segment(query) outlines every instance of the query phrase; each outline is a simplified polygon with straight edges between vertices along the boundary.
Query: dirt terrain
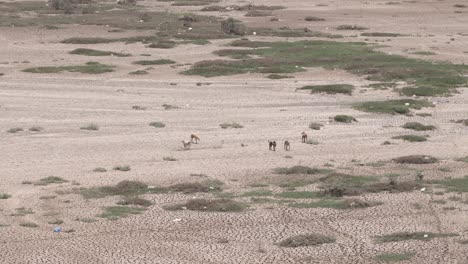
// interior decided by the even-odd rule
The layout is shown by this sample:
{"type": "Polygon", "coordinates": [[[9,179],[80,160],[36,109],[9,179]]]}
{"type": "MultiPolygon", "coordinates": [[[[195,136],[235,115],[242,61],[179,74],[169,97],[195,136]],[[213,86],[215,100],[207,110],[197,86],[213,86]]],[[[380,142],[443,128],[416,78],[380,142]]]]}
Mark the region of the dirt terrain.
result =
{"type": "MultiPolygon", "coordinates": [[[[0,151],[0,193],[10,197],[0,200],[0,263],[343,263],[385,263],[391,261],[405,263],[468,263],[468,196],[468,182],[459,180],[457,192],[441,183],[468,175],[468,126],[453,121],[468,119],[468,90],[461,88],[451,96],[417,97],[432,102],[434,106],[411,111],[411,115],[396,115],[359,111],[352,107],[355,103],[408,98],[390,89],[382,90],[369,88],[370,80],[341,69],[308,68],[304,72],[287,73],[295,78],[269,79],[257,72],[208,78],[180,73],[200,61],[221,58],[213,53],[242,37],[210,39],[204,46],[190,43],[167,49],[148,48],[147,44],[118,42],[87,45],[60,43],[65,39],[76,37],[119,38],[154,34],[153,30],[125,30],[111,33],[107,25],[64,24],[53,30],[38,26],[0,26],[0,151]],[[209,181],[222,182],[222,191],[139,193],[152,203],[139,213],[115,220],[101,216],[105,207],[114,206],[123,196],[109,195],[99,199],[87,198],[81,192],[92,187],[111,186],[126,180],[146,183],[152,189],[176,184],[209,181]],[[320,183],[329,173],[375,177],[383,184],[395,178],[398,183],[416,184],[411,190],[367,192],[335,200],[354,199],[373,205],[362,208],[337,208],[299,205],[323,199],[293,196],[323,192],[320,183]],[[191,210],[168,210],[170,206],[198,198],[213,199],[231,199],[246,206],[239,212],[191,210]],[[116,66],[113,71],[100,74],[85,74],[77,72],[40,73],[22,72],[29,67],[83,65],[90,61],[116,66]],[[334,242],[308,246],[281,247],[279,241],[302,234],[319,234],[333,238],[334,242]],[[297,89],[305,85],[351,84],[355,87],[352,95],[313,93],[297,89]],[[77,47],[131,54],[127,57],[111,56],[94,57],[69,54],[77,47]],[[435,156],[439,161],[429,164],[398,164],[391,159],[410,155],[435,156]],[[379,237],[400,232],[421,232],[422,238],[388,242],[379,241],[379,237]],[[277,174],[275,168],[299,166],[329,170],[309,175],[303,173],[277,174]],[[432,131],[411,131],[400,126],[408,122],[418,122],[435,126],[432,131]],[[169,59],[176,63],[165,65],[134,65],[135,60],[169,59]],[[429,137],[423,142],[409,142],[391,137],[411,134],[429,137]],[[188,140],[193,132],[202,140],[184,151],[181,141],[188,140]],[[342,123],[332,120],[337,115],[352,115],[358,122],[342,123]],[[35,184],[47,176],[61,177],[63,183],[35,184]],[[242,128],[221,128],[220,123],[240,123],[242,128]],[[303,130],[315,143],[300,143],[303,130]],[[278,142],[276,151],[268,151],[268,139],[278,142]],[[310,122],[323,124],[320,130],[309,129],[310,122]],[[291,151],[283,151],[284,140],[291,142],[291,151]],[[79,129],[90,124],[97,124],[98,130],[79,129]],[[128,171],[114,170],[114,166],[130,166],[128,171]],[[150,126],[150,122],[163,122],[165,127],[150,126]],[[147,70],[145,75],[128,74],[138,70],[147,70]],[[293,186],[297,179],[308,183],[293,186]],[[40,131],[29,131],[34,126],[41,127],[40,131]],[[418,175],[424,175],[422,182],[416,182],[418,175]],[[11,128],[23,129],[12,134],[11,128]],[[98,173],[94,168],[106,168],[98,173]]],[[[468,9],[462,1],[370,1],[342,0],[330,1],[224,1],[214,4],[222,6],[249,4],[286,7],[272,12],[272,16],[246,17],[246,11],[202,12],[203,6],[172,6],[173,2],[139,1],[147,10],[197,14],[222,18],[232,17],[244,22],[247,27],[296,28],[344,36],[330,41],[377,43],[379,51],[411,58],[468,65],[468,9]],[[403,34],[397,37],[361,36],[362,32],[385,32],[403,34]],[[337,30],[340,25],[366,26],[367,31],[337,30]],[[304,21],[307,16],[324,18],[320,21],[304,21]]],[[[294,41],[313,38],[250,35],[242,36],[252,41],[294,41]]],[[[17,11],[22,16],[30,16],[28,12],[17,11]]]]}

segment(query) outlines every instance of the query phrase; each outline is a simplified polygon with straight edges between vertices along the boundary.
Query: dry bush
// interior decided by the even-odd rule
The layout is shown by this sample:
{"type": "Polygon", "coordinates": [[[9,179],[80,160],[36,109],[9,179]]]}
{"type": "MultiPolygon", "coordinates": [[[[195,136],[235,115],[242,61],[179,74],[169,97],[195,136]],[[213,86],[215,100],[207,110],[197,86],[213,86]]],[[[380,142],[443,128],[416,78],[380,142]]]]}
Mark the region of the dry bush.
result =
{"type": "Polygon", "coordinates": [[[247,31],[246,27],[242,23],[237,21],[232,18],[228,18],[228,19],[222,21],[221,24],[221,31],[227,34],[238,35],[245,35],[246,31],[247,31]]]}
{"type": "Polygon", "coordinates": [[[328,243],[332,243],[336,241],[336,239],[334,238],[319,234],[307,234],[305,235],[298,235],[290,237],[279,242],[278,245],[282,247],[294,247],[311,246],[315,246],[328,243]]]}
{"type": "Polygon", "coordinates": [[[412,155],[408,156],[404,156],[396,158],[393,159],[394,162],[402,164],[428,164],[435,163],[439,160],[438,159],[430,156],[424,155],[412,155]]]}

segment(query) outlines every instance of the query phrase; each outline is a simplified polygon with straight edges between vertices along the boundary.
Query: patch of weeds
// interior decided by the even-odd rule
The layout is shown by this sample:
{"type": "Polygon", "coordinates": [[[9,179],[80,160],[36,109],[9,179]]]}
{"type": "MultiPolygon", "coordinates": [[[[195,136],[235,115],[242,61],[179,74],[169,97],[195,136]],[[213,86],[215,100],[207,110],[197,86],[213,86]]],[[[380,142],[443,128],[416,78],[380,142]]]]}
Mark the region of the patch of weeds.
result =
{"type": "Polygon", "coordinates": [[[24,69],[23,72],[34,73],[59,73],[64,71],[73,72],[78,72],[88,74],[100,74],[109,72],[113,72],[115,67],[111,65],[102,64],[97,62],[88,62],[84,65],[70,66],[57,66],[37,67],[24,69]]]}
{"type": "Polygon", "coordinates": [[[100,167],[95,167],[97,168],[93,169],[93,172],[98,172],[103,173],[101,172],[106,172],[108,171],[104,168],[100,167]]]}
{"type": "Polygon", "coordinates": [[[436,55],[436,53],[428,51],[419,51],[417,52],[413,52],[410,54],[420,55],[427,56],[432,55],[436,55]]]}
{"type": "Polygon", "coordinates": [[[419,110],[425,107],[435,107],[431,102],[424,100],[400,99],[402,100],[375,101],[368,102],[358,103],[353,106],[354,109],[366,112],[376,113],[397,114],[408,114],[412,108],[413,109],[419,110]]]}
{"type": "Polygon", "coordinates": [[[150,126],[157,128],[164,128],[166,125],[164,123],[160,122],[156,122],[158,121],[149,123],[149,127],[150,126]]]}
{"type": "Polygon", "coordinates": [[[467,126],[468,126],[468,119],[463,119],[455,121],[455,123],[459,123],[464,125],[467,126]]]}
{"type": "Polygon", "coordinates": [[[312,123],[309,123],[309,128],[315,130],[321,130],[323,126],[323,124],[318,123],[314,122],[310,122],[312,123]]]}
{"type": "Polygon", "coordinates": [[[0,193],[0,199],[7,199],[11,197],[11,195],[4,193],[0,193]]]}
{"type": "Polygon", "coordinates": [[[54,199],[57,197],[53,195],[49,195],[47,196],[42,196],[38,198],[41,200],[49,200],[54,199]]]}
{"type": "Polygon", "coordinates": [[[187,201],[187,202],[183,204],[179,204],[165,207],[166,210],[192,210],[196,211],[219,212],[236,212],[243,211],[247,207],[245,204],[229,199],[192,199],[187,201]]]}
{"type": "Polygon", "coordinates": [[[79,128],[82,130],[96,131],[99,130],[99,126],[97,124],[92,123],[85,125],[79,128]]]}
{"type": "Polygon", "coordinates": [[[459,244],[466,245],[468,244],[468,239],[465,239],[457,241],[459,244]]]}
{"type": "Polygon", "coordinates": [[[427,141],[427,138],[425,136],[411,135],[404,135],[400,136],[396,136],[391,138],[394,139],[401,139],[405,141],[414,142],[423,142],[427,141]]]}
{"type": "Polygon", "coordinates": [[[367,33],[362,33],[361,36],[372,37],[394,37],[405,36],[403,35],[398,33],[394,33],[376,32],[365,32],[367,33]]]}
{"type": "Polygon", "coordinates": [[[407,87],[400,89],[400,93],[407,96],[445,96],[449,95],[453,92],[455,92],[451,89],[446,87],[431,87],[427,86],[429,87],[407,87]]]}
{"type": "Polygon", "coordinates": [[[126,165],[118,165],[114,167],[113,166],[113,170],[121,171],[126,172],[131,170],[130,166],[126,165]]]}
{"type": "Polygon", "coordinates": [[[68,181],[60,177],[54,176],[49,176],[44,178],[43,178],[38,181],[34,182],[34,185],[39,185],[44,186],[52,184],[59,184],[68,182],[68,181]]]}
{"type": "Polygon", "coordinates": [[[164,159],[162,160],[167,161],[177,161],[177,159],[172,157],[167,156],[162,158],[164,159]]]}
{"type": "Polygon", "coordinates": [[[317,145],[320,143],[318,141],[311,139],[310,139],[305,142],[305,143],[309,145],[317,145]]]}
{"type": "Polygon", "coordinates": [[[163,104],[162,107],[164,107],[164,110],[179,109],[179,107],[177,106],[172,105],[168,104],[163,104]]]}
{"type": "Polygon", "coordinates": [[[393,262],[398,262],[402,261],[409,260],[414,256],[414,253],[383,253],[376,256],[375,257],[376,260],[388,263],[393,262]]]}
{"type": "Polygon", "coordinates": [[[43,128],[39,126],[34,126],[30,128],[29,127],[29,131],[34,132],[39,132],[43,130],[43,128]]]}
{"type": "Polygon", "coordinates": [[[422,155],[412,155],[408,156],[404,156],[392,159],[394,162],[402,164],[430,164],[438,162],[438,159],[430,156],[422,155]]]}
{"type": "MultiPolygon", "coordinates": [[[[174,47],[178,44],[174,41],[166,40],[160,40],[153,43],[147,46],[150,48],[167,49],[175,48],[174,47]]],[[[167,62],[166,64],[168,64],[167,62]]]]}
{"type": "Polygon", "coordinates": [[[218,192],[222,191],[223,182],[216,180],[206,180],[201,182],[183,183],[175,184],[168,187],[169,190],[175,192],[181,192],[186,194],[190,193],[205,192],[218,192]]]}
{"type": "Polygon", "coordinates": [[[149,74],[148,71],[144,70],[137,70],[135,71],[129,72],[130,75],[145,75],[149,74]]]}
{"type": "Polygon", "coordinates": [[[174,61],[165,59],[160,59],[156,60],[142,60],[133,62],[133,64],[142,65],[159,65],[172,64],[176,63],[174,61]]]}
{"type": "Polygon", "coordinates": [[[433,115],[429,113],[428,113],[416,113],[417,116],[424,117],[429,117],[433,115]]]}
{"type": "Polygon", "coordinates": [[[282,79],[295,78],[292,76],[278,74],[270,74],[266,76],[267,78],[272,79],[282,79]]]}
{"type": "Polygon", "coordinates": [[[138,214],[142,213],[145,209],[138,207],[118,206],[113,206],[109,207],[105,207],[103,212],[102,214],[98,215],[98,217],[105,218],[111,220],[117,220],[121,218],[124,218],[132,214],[138,214]]]}
{"type": "Polygon", "coordinates": [[[454,192],[461,193],[468,192],[468,176],[466,176],[462,178],[446,179],[439,181],[435,182],[446,188],[450,192],[454,192]]]}
{"type": "Polygon", "coordinates": [[[101,198],[109,196],[115,196],[119,195],[128,196],[137,196],[141,194],[152,193],[159,193],[167,191],[162,188],[151,188],[145,183],[138,181],[130,181],[126,180],[118,183],[114,186],[108,186],[85,188],[81,188],[80,191],[84,198],[88,199],[91,198],[101,198]]]}
{"type": "Polygon", "coordinates": [[[272,196],[273,194],[271,190],[265,189],[260,189],[256,190],[243,193],[242,196],[250,197],[267,196],[272,196]]]}
{"type": "Polygon", "coordinates": [[[26,208],[22,207],[20,208],[15,208],[15,213],[11,214],[11,216],[24,216],[30,214],[34,214],[34,211],[31,209],[26,208]]]}
{"type": "Polygon", "coordinates": [[[389,242],[398,242],[402,241],[415,240],[428,241],[432,239],[437,238],[450,237],[457,236],[456,234],[446,233],[442,233],[420,232],[397,232],[399,233],[394,233],[386,235],[376,237],[378,242],[384,243],[389,242]]]}
{"type": "Polygon", "coordinates": [[[77,221],[87,223],[92,223],[97,221],[96,219],[90,218],[81,218],[79,217],[74,220],[77,221]]]}
{"type": "Polygon", "coordinates": [[[294,247],[313,246],[317,246],[322,244],[333,243],[337,240],[335,238],[319,234],[310,234],[298,235],[287,238],[279,242],[278,245],[282,247],[289,247],[296,248],[294,247]]]}
{"type": "Polygon", "coordinates": [[[312,22],[325,21],[325,19],[313,16],[308,16],[304,18],[305,21],[312,22]]]}
{"type": "Polygon", "coordinates": [[[334,121],[342,123],[352,123],[353,121],[356,122],[357,120],[357,119],[351,116],[347,115],[337,115],[334,117],[334,121]]]}
{"type": "Polygon", "coordinates": [[[416,122],[407,122],[409,123],[405,123],[402,127],[406,129],[409,129],[417,131],[428,131],[433,130],[437,127],[430,125],[424,125],[420,123],[416,122]]]}
{"type": "Polygon", "coordinates": [[[432,203],[441,204],[445,204],[448,202],[444,200],[433,200],[432,203]]]}
{"type": "Polygon", "coordinates": [[[57,220],[48,221],[47,223],[53,225],[59,225],[64,223],[64,221],[59,219],[55,219],[57,220]]]}
{"type": "Polygon", "coordinates": [[[338,30],[368,30],[368,28],[356,25],[341,25],[336,28],[338,30]]]}
{"type": "Polygon", "coordinates": [[[6,131],[9,133],[15,133],[23,131],[23,129],[21,128],[11,128],[6,131]]]}
{"type": "Polygon", "coordinates": [[[310,90],[312,94],[313,93],[317,93],[336,94],[344,94],[351,95],[354,88],[354,86],[353,85],[345,84],[332,84],[330,85],[313,85],[305,86],[298,89],[301,90],[310,90]]]}
{"type": "Polygon", "coordinates": [[[317,174],[321,174],[330,172],[330,170],[314,168],[310,167],[302,166],[298,165],[300,166],[286,167],[279,167],[274,169],[273,172],[276,174],[307,174],[312,175],[317,174]]]}
{"type": "Polygon", "coordinates": [[[244,126],[236,122],[231,122],[233,123],[224,123],[220,124],[220,127],[224,129],[231,128],[243,128],[244,126]]]}
{"type": "Polygon", "coordinates": [[[466,157],[456,159],[456,161],[468,163],[468,156],[464,156],[466,157]]]}
{"type": "Polygon", "coordinates": [[[19,226],[24,227],[34,228],[38,227],[38,224],[31,222],[23,222],[19,224],[19,226]]]}
{"type": "Polygon", "coordinates": [[[253,10],[248,12],[244,15],[247,17],[259,17],[272,16],[272,13],[267,11],[255,10],[253,10]]]}
{"type": "Polygon", "coordinates": [[[315,199],[320,197],[320,195],[318,192],[302,191],[301,192],[297,191],[290,191],[286,192],[283,192],[276,194],[277,197],[293,199],[315,199]]]}
{"type": "Polygon", "coordinates": [[[347,209],[348,207],[346,203],[344,201],[340,200],[322,200],[324,199],[317,201],[309,203],[295,203],[289,204],[290,207],[299,208],[324,208],[343,209],[347,209]]]}
{"type": "Polygon", "coordinates": [[[77,55],[94,56],[109,56],[124,57],[128,57],[132,55],[130,54],[120,53],[116,52],[104,51],[91,49],[83,48],[79,48],[68,52],[71,54],[77,55]]]}
{"type": "Polygon", "coordinates": [[[390,88],[394,88],[398,85],[396,83],[388,82],[381,82],[377,83],[369,84],[368,87],[379,90],[385,90],[390,88]]]}
{"type": "Polygon", "coordinates": [[[147,207],[153,204],[152,203],[152,202],[146,199],[135,196],[130,196],[132,197],[126,196],[123,199],[117,202],[118,205],[131,205],[147,207]]]}

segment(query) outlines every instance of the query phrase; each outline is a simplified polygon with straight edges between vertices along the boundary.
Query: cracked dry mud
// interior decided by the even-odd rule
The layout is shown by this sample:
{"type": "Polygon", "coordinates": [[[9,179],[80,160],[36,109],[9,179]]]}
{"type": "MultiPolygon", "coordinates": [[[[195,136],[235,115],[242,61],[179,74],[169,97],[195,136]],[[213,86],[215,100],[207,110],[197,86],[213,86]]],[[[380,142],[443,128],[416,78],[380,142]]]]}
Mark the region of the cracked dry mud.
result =
{"type": "MultiPolygon", "coordinates": [[[[109,185],[125,180],[138,180],[154,186],[162,186],[208,178],[224,182],[225,192],[237,194],[259,189],[248,186],[254,183],[269,183],[267,179],[287,176],[273,174],[271,169],[299,165],[322,168],[326,163],[333,163],[332,170],[353,175],[372,175],[401,174],[400,180],[413,180],[418,171],[422,171],[427,181],[462,177],[467,174],[467,163],[454,161],[468,155],[468,127],[450,121],[468,118],[468,90],[462,89],[452,97],[433,97],[436,107],[415,111],[433,114],[428,117],[365,113],[351,109],[350,105],[355,102],[401,98],[398,94],[389,90],[373,90],[366,87],[369,81],[340,70],[329,71],[318,68],[295,74],[293,79],[269,80],[259,73],[209,78],[177,74],[188,67],[158,66],[147,75],[135,76],[127,73],[142,68],[132,64],[139,54],[150,53],[151,59],[164,58],[183,64],[219,58],[211,52],[222,49],[231,40],[213,40],[207,46],[182,45],[166,50],[150,50],[140,43],[126,44],[120,42],[92,45],[92,48],[135,54],[131,57],[100,57],[92,60],[117,66],[115,72],[96,75],[74,73],[34,74],[20,72],[24,68],[47,65],[77,65],[90,61],[90,57],[71,55],[68,51],[83,46],[58,43],[65,38],[81,36],[130,36],[135,32],[107,33],[107,27],[68,25],[54,31],[36,27],[0,28],[0,63],[0,73],[0,128],[0,193],[8,193],[12,197],[0,200],[0,263],[319,263],[381,263],[374,256],[384,253],[414,253],[411,259],[401,263],[468,263],[467,246],[457,242],[468,238],[467,204],[450,199],[458,194],[436,189],[399,193],[368,193],[360,195],[358,199],[382,203],[369,208],[340,210],[329,208],[292,208],[286,203],[253,203],[249,197],[235,197],[251,206],[241,212],[167,211],[164,206],[181,203],[193,198],[214,198],[214,193],[170,193],[141,195],[153,203],[144,212],[113,221],[98,217],[104,206],[113,206],[121,199],[116,196],[86,200],[76,192],[76,188],[109,185]],[[413,143],[391,140],[395,144],[383,146],[383,142],[406,131],[400,125],[413,121],[436,125],[427,142],[413,143]],[[276,245],[280,241],[293,235],[318,233],[336,238],[334,243],[308,247],[286,248],[276,245]],[[343,83],[357,86],[352,96],[311,94],[294,90],[305,85],[343,83]],[[375,237],[397,232],[453,233],[458,236],[385,243],[378,243],[375,237]],[[411,154],[430,155],[441,159],[438,163],[426,165],[369,164],[411,154]],[[21,183],[26,180],[34,182],[50,175],[61,177],[69,182],[42,186],[21,183]],[[329,118],[339,114],[350,114],[360,121],[350,124],[331,123],[329,118]],[[191,132],[200,136],[201,142],[184,151],[180,140],[188,140],[191,132]],[[300,134],[305,130],[319,145],[300,144],[300,134]],[[240,129],[221,129],[219,125],[225,122],[237,122],[245,126],[240,129]],[[53,233],[53,220],[63,220],[62,229],[69,232],[53,233]],[[279,141],[277,152],[268,151],[268,139],[279,141]],[[92,123],[99,125],[98,131],[79,130],[81,126],[92,123]],[[325,124],[322,130],[308,130],[310,121],[325,124]],[[129,165],[132,169],[126,172],[111,170],[116,165],[129,165]],[[31,209],[33,213],[12,216],[19,208],[31,209]],[[282,151],[283,140],[291,141],[291,152],[282,151]],[[147,124],[156,121],[166,123],[165,128],[154,128],[147,124]],[[43,127],[43,131],[31,132],[27,129],[35,125],[43,127]],[[6,133],[12,127],[23,127],[23,132],[6,133]],[[36,228],[19,226],[27,222],[39,224],[36,228]],[[95,167],[107,168],[107,172],[92,172],[95,167]],[[179,108],[165,110],[162,104],[170,104],[179,108]],[[147,110],[136,111],[131,106],[141,106],[147,110]],[[173,157],[177,161],[164,161],[163,157],[173,157]]],[[[380,43],[384,52],[412,57],[468,64],[468,9],[460,9],[465,15],[453,13],[455,1],[403,1],[398,4],[389,4],[385,1],[276,1],[252,1],[258,5],[283,5],[287,9],[272,11],[280,20],[275,25],[309,29],[346,36],[341,41],[364,41],[365,37],[355,37],[355,32],[334,30],[338,25],[353,24],[369,27],[372,32],[394,32],[408,35],[380,43]],[[407,51],[436,50],[436,55],[426,58],[407,51]],[[306,22],[303,18],[312,15],[326,19],[319,22],[306,22]]],[[[271,26],[270,17],[244,17],[245,12],[233,12],[228,15],[243,20],[249,26],[271,26]]],[[[164,2],[142,1],[144,5],[176,12],[197,12],[201,7],[176,7],[164,2]]],[[[271,183],[267,188],[277,193],[285,190],[271,183]]],[[[249,37],[260,40],[283,40],[279,37],[249,37]]],[[[296,189],[316,191],[316,184],[296,189]]],[[[220,5],[241,4],[237,1],[227,0],[220,5]]],[[[226,17],[225,13],[209,12],[213,15],[226,17]]]]}

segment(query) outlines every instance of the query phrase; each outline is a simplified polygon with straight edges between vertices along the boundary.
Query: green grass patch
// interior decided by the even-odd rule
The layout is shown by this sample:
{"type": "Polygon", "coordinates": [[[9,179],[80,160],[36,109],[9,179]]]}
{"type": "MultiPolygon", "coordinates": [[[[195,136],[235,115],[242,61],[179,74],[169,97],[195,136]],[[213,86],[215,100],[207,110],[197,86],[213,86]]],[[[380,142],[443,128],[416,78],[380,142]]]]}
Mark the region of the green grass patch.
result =
{"type": "Polygon", "coordinates": [[[427,155],[410,155],[408,156],[404,156],[392,159],[394,162],[402,164],[430,164],[438,162],[438,159],[427,155]]]}
{"type": "Polygon", "coordinates": [[[111,65],[102,64],[97,62],[88,62],[84,65],[72,66],[57,66],[37,67],[24,69],[23,72],[34,73],[58,73],[66,71],[71,72],[77,72],[87,74],[100,74],[109,72],[113,72],[115,67],[111,65]]]}
{"type": "Polygon", "coordinates": [[[305,166],[303,166],[297,165],[299,166],[287,167],[279,167],[274,169],[273,172],[276,174],[307,174],[311,175],[318,174],[322,174],[330,172],[330,170],[314,168],[305,166]]]}
{"type": "Polygon", "coordinates": [[[118,165],[114,167],[113,166],[113,170],[121,171],[126,172],[131,170],[131,167],[127,165],[118,165]]]}
{"type": "Polygon", "coordinates": [[[145,70],[137,70],[135,71],[129,72],[130,75],[145,75],[149,74],[149,72],[145,70]]]}
{"type": "Polygon", "coordinates": [[[408,260],[409,260],[415,255],[412,253],[383,253],[376,256],[375,257],[376,260],[388,263],[397,262],[408,260]]]}
{"type": "MultiPolygon", "coordinates": [[[[374,46],[359,42],[308,41],[286,42],[265,42],[242,40],[230,44],[236,47],[255,48],[257,49],[232,49],[216,51],[216,54],[233,58],[245,58],[241,60],[208,60],[195,63],[191,68],[182,73],[192,75],[199,75],[207,77],[231,75],[251,72],[255,73],[280,74],[291,73],[303,71],[308,67],[322,67],[326,69],[342,69],[360,76],[365,76],[368,80],[378,82],[405,82],[411,87],[427,89],[429,87],[440,89],[445,88],[451,91],[455,88],[467,85],[467,78],[463,76],[468,70],[468,65],[456,65],[442,62],[438,63],[396,55],[392,55],[379,51],[374,50],[374,46]]],[[[408,109],[404,106],[390,112],[402,112],[401,108],[408,109]]]]}
{"type": "Polygon", "coordinates": [[[396,83],[390,82],[381,82],[377,83],[369,84],[368,87],[379,90],[385,90],[390,88],[394,88],[398,85],[396,83]]]}
{"type": "Polygon", "coordinates": [[[337,115],[334,117],[334,121],[342,123],[351,123],[356,121],[358,120],[353,117],[348,115],[337,115]]]}
{"type": "Polygon", "coordinates": [[[79,128],[82,130],[96,131],[99,130],[99,126],[97,124],[92,123],[85,125],[79,128]]]}
{"type": "Polygon", "coordinates": [[[242,211],[247,208],[247,205],[230,199],[221,198],[223,199],[192,199],[183,204],[178,204],[164,207],[167,210],[191,210],[195,211],[216,212],[237,212],[242,211]]]}
{"type": "Polygon", "coordinates": [[[305,86],[298,89],[301,90],[310,90],[312,94],[313,93],[317,93],[336,94],[344,94],[351,95],[354,88],[354,86],[353,85],[345,84],[332,84],[330,85],[315,85],[305,86]]]}
{"type": "Polygon", "coordinates": [[[165,59],[160,59],[156,60],[142,60],[133,62],[133,64],[142,65],[159,65],[174,64],[175,62],[171,60],[165,59]]]}
{"type": "Polygon", "coordinates": [[[157,128],[164,128],[166,125],[164,123],[160,122],[152,122],[148,124],[150,125],[148,126],[151,126],[157,128]]]}
{"type": "Polygon", "coordinates": [[[431,125],[424,125],[418,122],[407,122],[409,123],[405,123],[402,127],[406,129],[409,129],[417,131],[430,131],[436,129],[436,127],[431,125]]]}
{"type": "Polygon", "coordinates": [[[125,196],[123,199],[117,202],[118,205],[130,205],[147,207],[153,204],[152,203],[152,202],[146,199],[134,196],[125,196]]]}
{"type": "Polygon", "coordinates": [[[270,74],[266,76],[268,77],[266,78],[273,79],[282,79],[295,78],[292,76],[277,74],[270,74]]]}
{"type": "Polygon", "coordinates": [[[425,107],[435,107],[431,102],[424,100],[401,99],[399,100],[375,101],[364,102],[353,105],[354,109],[366,112],[376,113],[397,114],[408,114],[412,108],[413,109],[419,110],[425,107]]]}
{"type": "Polygon", "coordinates": [[[111,220],[117,220],[123,218],[124,218],[130,215],[141,214],[145,209],[139,207],[119,206],[112,206],[110,207],[106,207],[104,208],[104,212],[102,214],[98,215],[98,217],[105,218],[111,220]]]}
{"type": "Polygon", "coordinates": [[[218,192],[222,191],[222,187],[224,184],[223,182],[216,180],[203,180],[205,181],[197,182],[191,182],[175,184],[168,187],[168,191],[169,190],[173,192],[181,192],[186,194],[193,193],[206,192],[204,193],[213,192],[218,192]]]}
{"type": "Polygon", "coordinates": [[[456,161],[458,161],[468,163],[468,156],[467,156],[460,158],[456,159],[456,161]]]}
{"type": "Polygon", "coordinates": [[[250,10],[252,11],[248,11],[245,15],[247,17],[259,17],[272,16],[272,13],[268,11],[256,10],[250,10]]]}
{"type": "Polygon", "coordinates": [[[287,238],[283,240],[278,243],[278,246],[283,247],[292,247],[290,248],[309,246],[317,246],[323,244],[333,243],[337,240],[336,239],[332,237],[314,233],[310,234],[298,235],[287,238]]]}
{"type": "Polygon", "coordinates": [[[428,241],[435,238],[440,238],[457,236],[456,234],[446,233],[441,233],[421,232],[400,232],[396,233],[380,236],[377,237],[377,241],[382,243],[391,242],[398,242],[402,241],[415,240],[428,241]]]}
{"type": "Polygon", "coordinates": [[[468,192],[468,176],[461,178],[445,179],[440,181],[436,181],[436,183],[437,183],[444,187],[450,192],[454,192],[461,193],[468,192]]]}
{"type": "Polygon", "coordinates": [[[420,55],[425,56],[436,55],[436,53],[429,51],[416,51],[418,52],[413,52],[410,54],[420,55]]]}
{"type": "Polygon", "coordinates": [[[91,49],[83,48],[78,48],[68,53],[76,55],[95,56],[109,56],[124,57],[128,57],[132,55],[130,54],[120,53],[116,52],[104,51],[91,49]]]}
{"type": "Polygon", "coordinates": [[[325,21],[325,19],[318,17],[312,16],[308,16],[304,18],[305,21],[312,22],[325,21]]]}
{"type": "Polygon", "coordinates": [[[0,199],[7,199],[11,197],[11,195],[4,193],[0,193],[0,199]]]}
{"type": "Polygon", "coordinates": [[[277,197],[293,199],[315,199],[320,197],[319,193],[317,192],[301,191],[303,192],[295,191],[289,191],[287,192],[283,192],[279,193],[276,195],[277,197]]]}
{"type": "Polygon", "coordinates": [[[368,28],[356,25],[340,25],[335,29],[340,30],[368,30],[368,28]]]}
{"type": "Polygon", "coordinates": [[[11,128],[6,131],[9,133],[15,133],[23,131],[23,129],[21,128],[11,128]]]}
{"type": "Polygon", "coordinates": [[[394,37],[405,36],[403,35],[398,33],[394,33],[376,32],[364,32],[366,33],[362,33],[361,36],[372,37],[394,37]]]}
{"type": "Polygon", "coordinates": [[[423,142],[427,141],[427,137],[423,136],[415,135],[404,135],[400,136],[396,136],[391,138],[394,139],[401,139],[405,141],[414,142],[423,142]]]}
{"type": "Polygon", "coordinates": [[[259,190],[255,190],[243,193],[242,196],[250,197],[265,196],[272,196],[273,194],[274,193],[270,190],[266,189],[257,189],[259,190]]]}
{"type": "Polygon", "coordinates": [[[19,226],[24,227],[35,228],[39,226],[38,224],[31,222],[23,222],[19,224],[19,226]]]}
{"type": "Polygon", "coordinates": [[[222,129],[233,128],[243,128],[244,126],[236,122],[231,122],[233,123],[224,123],[220,124],[220,126],[222,129]]]}
{"type": "Polygon", "coordinates": [[[60,177],[54,176],[50,176],[43,178],[38,181],[37,181],[32,184],[37,185],[39,185],[44,186],[52,184],[59,184],[68,182],[68,181],[60,177]]]}

